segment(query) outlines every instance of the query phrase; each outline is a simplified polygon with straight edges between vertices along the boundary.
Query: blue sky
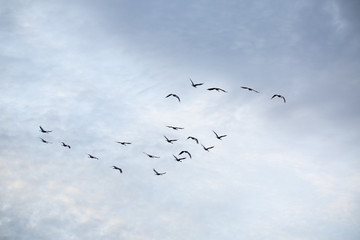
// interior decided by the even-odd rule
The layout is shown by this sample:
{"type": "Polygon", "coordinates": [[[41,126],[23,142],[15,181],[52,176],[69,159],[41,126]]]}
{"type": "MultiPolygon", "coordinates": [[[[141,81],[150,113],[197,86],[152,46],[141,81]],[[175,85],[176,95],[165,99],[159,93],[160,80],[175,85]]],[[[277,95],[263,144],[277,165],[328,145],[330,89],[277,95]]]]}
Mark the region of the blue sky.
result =
{"type": "Polygon", "coordinates": [[[359,131],[360,49],[359,16],[360,4],[356,1],[264,1],[207,1],[203,0],[187,1],[9,1],[3,0],[0,9],[0,217],[0,239],[7,239],[215,239],[360,239],[360,196],[359,131]],[[183,150],[188,150],[193,157],[177,163],[173,156],[183,150]],[[195,135],[204,146],[216,146],[208,152],[193,141],[185,139],[195,135]],[[222,87],[227,93],[206,91],[211,87],[222,87]],[[191,87],[189,79],[205,84],[197,88],[191,87]],[[227,135],[222,141],[216,139],[212,131],[227,135]],[[180,103],[174,98],[165,98],[171,92],[182,98],[180,103]],[[277,98],[269,99],[275,94],[285,95],[286,103],[277,98]],[[259,90],[259,94],[242,89],[243,85],[259,90]],[[47,134],[39,132],[39,125],[54,132],[47,134]],[[121,146],[114,141],[131,141],[131,146],[121,146]],[[173,144],[166,143],[164,136],[179,140],[173,144]],[[154,176],[153,168],[167,173],[162,176],[154,176]],[[150,159],[143,152],[158,155],[160,159],[150,159]],[[113,165],[122,167],[123,175],[112,169],[113,165]],[[166,125],[185,127],[177,132],[166,125]],[[62,141],[72,146],[70,150],[61,146],[62,141]],[[87,154],[98,156],[100,160],[89,159],[87,154]],[[40,137],[44,138],[53,144],[42,144],[40,137]]]}

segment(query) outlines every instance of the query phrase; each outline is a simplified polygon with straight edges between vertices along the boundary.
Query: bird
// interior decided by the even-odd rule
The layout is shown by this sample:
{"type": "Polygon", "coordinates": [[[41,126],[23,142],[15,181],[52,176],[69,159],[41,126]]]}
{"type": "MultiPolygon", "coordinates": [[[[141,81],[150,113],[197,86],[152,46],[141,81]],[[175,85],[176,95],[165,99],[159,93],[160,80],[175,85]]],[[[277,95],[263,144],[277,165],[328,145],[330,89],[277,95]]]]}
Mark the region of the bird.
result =
{"type": "Polygon", "coordinates": [[[187,153],[188,154],[190,158],[192,158],[191,154],[187,151],[185,150],[183,151],[182,151],[178,154],[181,155],[184,153],[187,153]]]}
{"type": "Polygon", "coordinates": [[[115,142],[125,146],[132,143],[128,142],[123,142],[115,141],[115,142]]]}
{"type": "Polygon", "coordinates": [[[161,158],[158,156],[150,155],[150,154],[143,152],[145,154],[149,157],[152,158],[161,158]]]}
{"type": "Polygon", "coordinates": [[[197,144],[199,144],[199,142],[197,138],[190,136],[186,139],[191,139],[195,141],[196,141],[197,144]]]}
{"type": "Polygon", "coordinates": [[[274,94],[271,99],[275,98],[273,97],[278,97],[283,99],[284,103],[286,103],[286,100],[284,96],[278,94],[274,94]]]}
{"type": "Polygon", "coordinates": [[[214,146],[206,147],[203,145],[201,146],[203,147],[205,151],[209,151],[210,149],[214,148],[214,146]]]}
{"type": "Polygon", "coordinates": [[[64,142],[60,142],[62,143],[62,146],[67,147],[68,147],[70,150],[71,146],[64,143],[64,142]]]}
{"type": "Polygon", "coordinates": [[[154,169],[152,170],[156,173],[155,174],[159,176],[160,175],[166,174],[166,172],[158,173],[160,172],[158,172],[154,169]]]}
{"type": "Polygon", "coordinates": [[[219,136],[215,131],[213,131],[216,136],[217,139],[222,140],[222,138],[227,136],[228,135],[223,135],[219,136]]]}
{"type": "Polygon", "coordinates": [[[53,131],[45,130],[40,126],[38,127],[40,127],[40,131],[43,133],[49,133],[53,131]]]}
{"type": "Polygon", "coordinates": [[[196,88],[197,87],[202,85],[205,83],[197,83],[195,84],[192,80],[190,77],[191,85],[196,88]]]}
{"type": "Polygon", "coordinates": [[[219,91],[226,92],[228,92],[220,88],[214,88],[216,87],[212,88],[207,88],[209,89],[206,89],[210,91],[215,90],[219,92],[219,91]]]}
{"type": "Polygon", "coordinates": [[[174,141],[177,141],[177,139],[169,139],[164,135],[165,138],[167,142],[173,144],[174,141]]]}
{"type": "Polygon", "coordinates": [[[178,95],[174,94],[170,94],[165,97],[166,98],[167,98],[171,96],[172,96],[178,99],[179,103],[180,101],[180,99],[178,95]]]}
{"type": "Polygon", "coordinates": [[[120,173],[123,173],[122,169],[116,166],[112,166],[113,168],[114,169],[119,170],[120,173]]]}
{"type": "Polygon", "coordinates": [[[184,129],[185,128],[172,126],[167,126],[165,127],[172,128],[174,130],[184,129]]]}
{"type": "Polygon", "coordinates": [[[259,92],[251,88],[242,86],[241,88],[251,91],[253,91],[257,93],[259,93],[259,92]]]}
{"type": "Polygon", "coordinates": [[[92,155],[88,154],[89,158],[98,160],[100,159],[92,155]]]}
{"type": "Polygon", "coordinates": [[[52,143],[45,140],[42,138],[40,138],[42,142],[47,144],[51,144],[52,143]]]}
{"type": "Polygon", "coordinates": [[[187,159],[185,157],[181,158],[179,158],[174,155],[173,155],[176,161],[181,162],[183,161],[181,160],[187,159]]]}

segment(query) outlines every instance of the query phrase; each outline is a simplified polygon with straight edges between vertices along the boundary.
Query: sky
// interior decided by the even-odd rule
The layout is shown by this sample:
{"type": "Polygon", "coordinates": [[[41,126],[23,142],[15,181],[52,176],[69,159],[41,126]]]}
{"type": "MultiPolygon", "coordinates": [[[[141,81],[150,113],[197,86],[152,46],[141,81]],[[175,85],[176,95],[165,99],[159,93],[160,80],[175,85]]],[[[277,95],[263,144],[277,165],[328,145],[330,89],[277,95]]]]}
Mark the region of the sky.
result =
{"type": "Polygon", "coordinates": [[[188,0],[178,1],[156,0],[52,1],[0,0],[0,239],[72,239],[181,240],[286,239],[317,240],[360,239],[360,111],[358,107],[360,103],[360,5],[359,1],[261,0],[188,0]],[[185,149],[193,156],[177,163],[174,157],[185,149]],[[286,97],[286,104],[279,98],[271,98],[275,93],[286,97]],[[191,87],[190,78],[196,83],[205,83],[197,88],[191,87]],[[226,92],[207,91],[213,87],[223,88],[226,92]],[[133,143],[124,147],[115,141],[127,141],[133,143]],[[178,140],[172,144],[167,143],[164,136],[178,140]],[[185,128],[178,131],[165,127],[169,125],[185,128]],[[182,102],[173,97],[165,98],[170,93],[177,94],[182,102]],[[227,136],[218,141],[213,132],[227,136]],[[40,132],[39,126],[52,131],[48,134],[40,132]],[[201,145],[215,147],[207,153],[201,145]],[[152,169],[167,173],[157,177],[152,169]],[[252,88],[260,92],[246,91],[243,86],[252,88]],[[188,137],[193,136],[199,139],[199,145],[188,137]],[[155,155],[161,158],[150,158],[143,153],[155,155]],[[71,149],[62,146],[61,142],[69,144],[71,149]],[[121,167],[122,174],[111,166],[121,167]],[[99,160],[89,158],[88,154],[96,156],[99,160]],[[44,145],[40,137],[50,142],[44,145]]]}

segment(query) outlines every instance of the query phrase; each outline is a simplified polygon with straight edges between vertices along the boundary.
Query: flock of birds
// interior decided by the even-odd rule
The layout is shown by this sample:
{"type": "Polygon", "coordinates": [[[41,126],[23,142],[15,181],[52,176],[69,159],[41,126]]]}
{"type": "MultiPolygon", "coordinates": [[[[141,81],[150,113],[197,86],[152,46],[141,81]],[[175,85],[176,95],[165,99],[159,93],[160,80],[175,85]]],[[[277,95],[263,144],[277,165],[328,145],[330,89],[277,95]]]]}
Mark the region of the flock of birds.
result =
{"type": "MultiPolygon", "coordinates": [[[[190,158],[193,158],[190,152],[186,150],[182,150],[178,155],[179,156],[173,155],[173,156],[177,162],[181,162],[186,159],[185,154],[190,158]]],[[[216,87],[206,89],[209,91],[214,91],[227,93],[227,91],[223,89],[216,87]]],[[[214,136],[219,140],[221,140],[228,135],[220,135],[213,130],[214,136]]],[[[165,98],[172,97],[176,98],[180,103],[181,101],[180,97],[176,94],[172,93],[166,96],[165,98]]],[[[191,86],[195,88],[203,85],[205,83],[194,83],[190,77],[191,86]]],[[[272,99],[276,97],[282,99],[285,104],[286,100],[284,96],[278,94],[274,94],[271,98],[272,99]]],[[[170,139],[164,135],[165,141],[171,144],[179,140],[177,139],[170,139]]],[[[131,142],[121,141],[116,141],[114,142],[125,146],[132,144],[131,142]]],[[[52,132],[51,130],[46,130],[41,126],[39,126],[41,133],[48,134],[52,132]]],[[[175,130],[180,130],[184,129],[183,127],[171,126],[169,125],[165,127],[175,130]]],[[[259,93],[259,91],[253,89],[248,87],[243,86],[240,88],[247,90],[257,93],[259,93]]],[[[196,145],[200,143],[198,139],[192,136],[188,136],[186,140],[190,139],[196,142],[196,145]]],[[[158,176],[166,174],[166,172],[159,172],[153,167],[154,174],[158,176]]],[[[202,144],[201,145],[205,151],[210,152],[208,151],[216,146],[209,146],[207,147],[202,144]]],[[[119,173],[123,173],[123,170],[119,167],[115,165],[111,167],[115,170],[119,171],[119,173]]],[[[159,158],[161,157],[143,152],[147,156],[150,158],[159,158]]],[[[91,154],[87,154],[88,158],[92,159],[99,160],[99,158],[91,154]]],[[[61,141],[61,146],[71,149],[71,146],[61,141]]],[[[41,141],[46,144],[52,144],[50,142],[41,137],[40,136],[41,141]]]]}

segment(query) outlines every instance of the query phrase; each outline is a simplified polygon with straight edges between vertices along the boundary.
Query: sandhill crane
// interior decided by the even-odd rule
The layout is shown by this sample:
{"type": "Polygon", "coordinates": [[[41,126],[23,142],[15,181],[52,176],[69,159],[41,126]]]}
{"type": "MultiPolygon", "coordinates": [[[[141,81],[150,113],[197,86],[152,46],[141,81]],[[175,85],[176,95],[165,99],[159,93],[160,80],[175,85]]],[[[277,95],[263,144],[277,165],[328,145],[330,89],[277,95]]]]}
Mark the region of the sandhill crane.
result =
{"type": "Polygon", "coordinates": [[[196,88],[197,87],[202,85],[205,83],[197,83],[195,84],[192,80],[190,77],[191,85],[196,88]]]}
{"type": "Polygon", "coordinates": [[[214,148],[214,146],[206,147],[203,145],[201,146],[205,149],[204,150],[209,152],[210,149],[214,148]]]}
{"type": "Polygon", "coordinates": [[[179,158],[174,155],[173,155],[176,161],[181,162],[183,161],[181,160],[187,159],[185,157],[181,158],[179,158]]]}
{"type": "Polygon", "coordinates": [[[185,128],[173,126],[165,126],[174,130],[178,130],[183,129],[185,128]]]}
{"type": "Polygon", "coordinates": [[[283,99],[284,103],[286,103],[286,100],[284,96],[278,94],[274,94],[271,99],[275,98],[273,97],[278,97],[283,99]]]}
{"type": "Polygon", "coordinates": [[[215,90],[219,92],[219,91],[226,92],[226,91],[220,88],[214,88],[216,87],[212,88],[208,88],[207,90],[211,91],[215,90]]]}
{"type": "Polygon", "coordinates": [[[49,133],[53,131],[45,130],[40,126],[39,127],[41,132],[44,133],[49,133]]]}
{"type": "Polygon", "coordinates": [[[143,152],[145,154],[150,158],[161,158],[158,156],[150,155],[150,154],[143,152]]]}
{"type": "Polygon", "coordinates": [[[191,139],[195,141],[196,141],[197,144],[199,144],[199,142],[197,138],[190,136],[186,139],[191,139]]]}
{"type": "Polygon", "coordinates": [[[213,131],[216,136],[217,139],[222,140],[222,138],[227,136],[228,135],[223,135],[219,136],[215,131],[213,131]]]}
{"type": "Polygon", "coordinates": [[[119,170],[120,173],[124,172],[122,170],[122,169],[116,166],[111,166],[114,168],[112,169],[119,170]]]}
{"type": "Polygon", "coordinates": [[[165,136],[164,136],[167,142],[173,144],[174,141],[177,141],[177,139],[169,139],[165,136]]]}
{"type": "Polygon", "coordinates": [[[181,155],[185,153],[188,154],[190,158],[192,158],[191,154],[187,151],[185,150],[183,151],[182,151],[178,154],[181,155]]]}
{"type": "Polygon", "coordinates": [[[177,98],[180,103],[180,99],[178,95],[174,94],[169,94],[164,98],[167,98],[171,96],[177,98]]]}
{"type": "Polygon", "coordinates": [[[160,173],[158,172],[154,169],[152,170],[156,173],[154,174],[160,176],[158,175],[162,175],[167,173],[165,172],[160,173]]]}
{"type": "Polygon", "coordinates": [[[90,154],[88,154],[88,158],[99,160],[100,159],[90,154]]]}
{"type": "Polygon", "coordinates": [[[66,144],[63,142],[61,142],[63,147],[68,147],[70,150],[71,146],[70,145],[66,144]]]}
{"type": "Polygon", "coordinates": [[[42,138],[40,138],[42,142],[47,144],[51,144],[52,143],[45,140],[42,138]]]}
{"type": "Polygon", "coordinates": [[[251,88],[242,86],[241,88],[251,91],[253,91],[257,93],[259,93],[259,92],[251,88]]]}
{"type": "Polygon", "coordinates": [[[115,141],[115,142],[125,146],[131,144],[130,142],[123,142],[115,141]]]}

